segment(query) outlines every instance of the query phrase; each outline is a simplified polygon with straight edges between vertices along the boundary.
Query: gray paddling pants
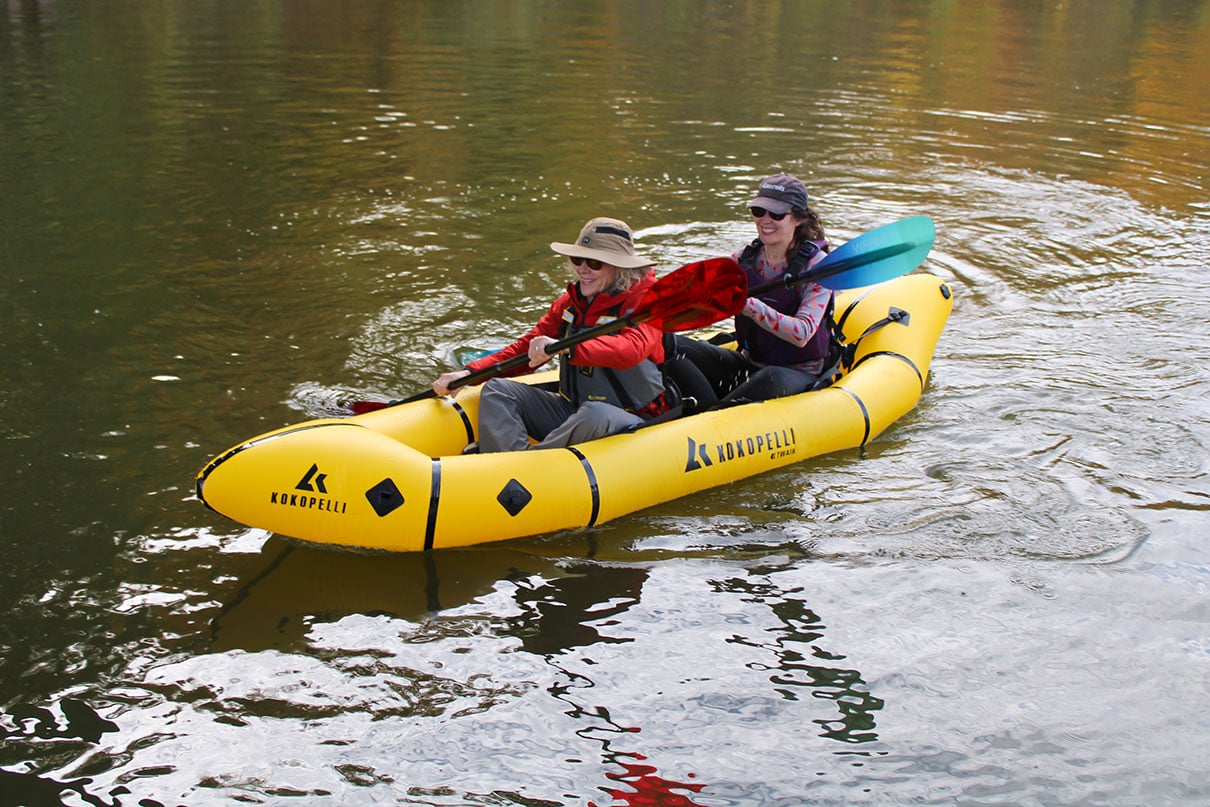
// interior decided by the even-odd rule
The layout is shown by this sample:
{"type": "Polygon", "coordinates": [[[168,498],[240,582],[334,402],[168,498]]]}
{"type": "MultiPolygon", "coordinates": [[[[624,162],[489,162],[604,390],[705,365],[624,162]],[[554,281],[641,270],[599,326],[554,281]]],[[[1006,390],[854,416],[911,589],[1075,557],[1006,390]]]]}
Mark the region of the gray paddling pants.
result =
{"type": "Polygon", "coordinates": [[[532,449],[560,448],[617,433],[642,422],[642,418],[619,407],[608,403],[591,401],[576,407],[562,395],[510,380],[495,378],[485,384],[480,398],[478,424],[480,453],[523,450],[531,447],[530,436],[538,441],[532,449]]]}

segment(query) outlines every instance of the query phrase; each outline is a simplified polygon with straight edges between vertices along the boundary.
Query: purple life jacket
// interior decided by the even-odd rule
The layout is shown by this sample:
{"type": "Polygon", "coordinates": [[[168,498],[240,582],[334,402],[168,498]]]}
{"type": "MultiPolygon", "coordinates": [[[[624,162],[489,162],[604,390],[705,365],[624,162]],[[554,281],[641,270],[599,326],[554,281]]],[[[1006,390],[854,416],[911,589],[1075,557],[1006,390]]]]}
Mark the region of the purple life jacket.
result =
{"type": "MultiPolygon", "coordinates": [[[[763,365],[796,366],[828,358],[830,349],[831,333],[830,323],[831,300],[828,308],[815,332],[805,346],[799,347],[763,329],[750,318],[741,314],[735,316],[736,333],[740,344],[752,360],[763,365]]],[[[763,293],[757,298],[778,312],[792,316],[797,312],[802,300],[801,283],[788,286],[778,286],[763,293]]],[[[750,288],[768,282],[757,274],[755,265],[762,246],[759,237],[744,249],[738,260],[746,274],[750,288]]],[[[787,267],[786,274],[797,275],[806,270],[812,257],[821,250],[826,250],[826,243],[822,241],[809,241],[802,245],[787,267]]]]}

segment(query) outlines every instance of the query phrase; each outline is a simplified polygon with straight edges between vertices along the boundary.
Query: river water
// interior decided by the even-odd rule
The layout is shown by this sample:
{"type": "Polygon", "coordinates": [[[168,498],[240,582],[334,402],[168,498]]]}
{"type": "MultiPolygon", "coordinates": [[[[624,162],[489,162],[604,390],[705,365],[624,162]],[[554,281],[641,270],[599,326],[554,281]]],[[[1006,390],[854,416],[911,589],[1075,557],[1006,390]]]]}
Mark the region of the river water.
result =
{"type": "Polygon", "coordinates": [[[769,805],[910,804],[1180,805],[1210,801],[1210,563],[1207,559],[1210,323],[1210,7],[1199,0],[579,3],[49,2],[0,2],[0,434],[0,802],[15,804],[769,805]],[[868,446],[683,499],[591,529],[457,551],[375,557],[323,552],[223,520],[194,499],[193,476],[212,455],[255,433],[322,414],[338,400],[415,393],[467,348],[499,347],[529,327],[568,278],[546,247],[600,212],[627,219],[663,268],[730,251],[753,236],[744,208],[759,177],[781,169],[803,176],[835,244],[905,215],[932,215],[939,237],[925,267],[951,283],[957,300],[919,407],[868,446]]]}

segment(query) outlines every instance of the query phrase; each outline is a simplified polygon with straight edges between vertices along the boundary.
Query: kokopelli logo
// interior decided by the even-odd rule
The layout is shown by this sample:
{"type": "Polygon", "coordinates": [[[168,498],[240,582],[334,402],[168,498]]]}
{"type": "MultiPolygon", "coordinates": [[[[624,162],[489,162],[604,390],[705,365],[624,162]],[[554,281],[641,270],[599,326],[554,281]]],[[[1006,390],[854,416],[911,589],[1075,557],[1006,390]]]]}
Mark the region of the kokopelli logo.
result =
{"type": "Polygon", "coordinates": [[[754,434],[741,438],[708,445],[696,442],[692,437],[687,437],[688,445],[688,453],[685,473],[746,457],[762,456],[769,460],[778,460],[797,454],[796,437],[793,427],[754,434]]]}
{"type": "Polygon", "coordinates": [[[325,482],[327,475],[319,472],[317,464],[313,464],[296,486],[297,490],[316,492],[327,494],[325,482]]]}
{"type": "Polygon", "coordinates": [[[326,483],[327,475],[319,471],[318,465],[314,463],[295,486],[295,490],[305,492],[301,494],[282,491],[270,491],[270,504],[341,514],[347,512],[347,502],[329,498],[326,483]],[[320,495],[306,495],[307,492],[320,495]]]}

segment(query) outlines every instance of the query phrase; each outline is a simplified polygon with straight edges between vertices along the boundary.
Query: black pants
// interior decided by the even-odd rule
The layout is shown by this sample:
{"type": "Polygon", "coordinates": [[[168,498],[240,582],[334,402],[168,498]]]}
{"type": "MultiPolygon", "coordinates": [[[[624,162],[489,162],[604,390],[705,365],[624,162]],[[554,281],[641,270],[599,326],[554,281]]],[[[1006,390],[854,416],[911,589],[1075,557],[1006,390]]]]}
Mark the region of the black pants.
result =
{"type": "Polygon", "coordinates": [[[678,335],[675,340],[678,356],[667,363],[665,370],[684,396],[695,398],[702,409],[720,400],[735,401],[759,401],[801,393],[810,388],[818,378],[816,374],[794,368],[777,366],[760,367],[738,352],[718,347],[707,342],[678,335]]]}

